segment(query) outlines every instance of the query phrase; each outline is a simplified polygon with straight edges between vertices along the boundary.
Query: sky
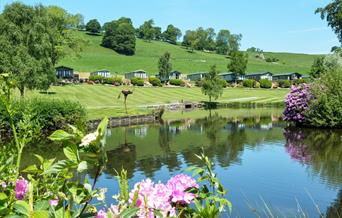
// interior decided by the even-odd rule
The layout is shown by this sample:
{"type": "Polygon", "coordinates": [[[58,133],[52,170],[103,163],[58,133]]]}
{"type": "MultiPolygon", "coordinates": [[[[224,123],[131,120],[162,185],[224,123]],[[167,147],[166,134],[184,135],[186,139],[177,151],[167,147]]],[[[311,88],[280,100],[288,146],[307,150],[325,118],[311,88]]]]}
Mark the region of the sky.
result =
{"type": "MultiPolygon", "coordinates": [[[[319,15],[314,13],[316,8],[324,6],[330,2],[329,0],[21,0],[21,2],[31,5],[39,3],[46,5],[57,5],[62,7],[71,13],[81,13],[87,21],[95,18],[99,20],[102,25],[105,22],[117,19],[123,16],[131,18],[135,27],[137,27],[147,20],[153,19],[156,25],[162,27],[163,31],[168,24],[172,24],[181,29],[183,33],[189,29],[195,29],[201,26],[205,28],[212,27],[218,32],[221,29],[228,29],[233,33],[240,33],[244,36],[241,42],[241,48],[246,49],[253,46],[261,49],[265,51],[319,54],[328,53],[332,46],[340,45],[336,36],[326,22],[320,19],[319,15]]],[[[14,1],[12,0],[0,0],[0,10],[2,11],[5,5],[14,1]]]]}

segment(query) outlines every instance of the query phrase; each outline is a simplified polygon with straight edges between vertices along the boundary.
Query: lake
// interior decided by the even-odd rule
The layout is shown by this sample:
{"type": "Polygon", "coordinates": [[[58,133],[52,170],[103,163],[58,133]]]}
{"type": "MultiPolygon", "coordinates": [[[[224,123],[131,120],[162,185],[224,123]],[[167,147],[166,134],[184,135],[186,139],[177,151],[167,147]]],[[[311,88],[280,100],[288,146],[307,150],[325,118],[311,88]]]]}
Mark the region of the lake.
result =
{"type": "MultiPolygon", "coordinates": [[[[107,200],[111,201],[113,195],[119,193],[115,175],[123,167],[127,170],[131,188],[137,182],[148,177],[154,180],[165,182],[172,176],[185,171],[189,166],[202,166],[195,156],[203,151],[215,164],[215,170],[224,185],[228,190],[227,198],[233,203],[232,217],[254,217],[257,213],[263,218],[269,209],[274,215],[291,217],[304,213],[311,217],[319,217],[320,212],[329,217],[337,217],[342,214],[342,130],[335,130],[311,129],[290,127],[286,122],[281,121],[281,109],[229,109],[214,111],[202,111],[166,113],[163,122],[159,124],[133,126],[108,129],[106,140],[106,147],[109,160],[103,174],[99,178],[96,186],[107,188],[107,200]]],[[[88,176],[90,179],[94,178],[95,170],[90,169],[88,176]]],[[[46,156],[53,156],[60,152],[51,150],[46,156]]]]}

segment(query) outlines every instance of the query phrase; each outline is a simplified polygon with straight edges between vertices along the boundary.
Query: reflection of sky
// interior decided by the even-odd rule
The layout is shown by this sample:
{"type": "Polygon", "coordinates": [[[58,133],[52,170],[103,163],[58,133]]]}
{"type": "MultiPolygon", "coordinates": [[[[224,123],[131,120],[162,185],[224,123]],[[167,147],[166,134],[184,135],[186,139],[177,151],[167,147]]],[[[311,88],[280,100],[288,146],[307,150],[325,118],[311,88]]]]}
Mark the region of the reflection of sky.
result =
{"type": "MultiPolygon", "coordinates": [[[[233,215],[251,216],[252,214],[247,205],[246,200],[255,207],[259,207],[263,208],[263,200],[272,207],[276,211],[280,210],[282,214],[295,212],[297,207],[296,198],[303,209],[309,213],[310,217],[317,217],[317,213],[313,203],[306,191],[310,193],[321,210],[324,211],[336,197],[338,189],[327,189],[318,177],[309,177],[305,167],[299,163],[292,160],[283,147],[284,143],[269,143],[256,150],[246,149],[241,158],[243,163],[231,165],[228,169],[216,166],[216,170],[222,182],[229,191],[228,198],[233,204],[233,215]]],[[[118,190],[118,186],[116,180],[105,175],[102,175],[96,187],[108,187],[107,199],[111,199],[112,195],[117,194],[118,190]]],[[[171,172],[164,166],[155,172],[153,180],[165,182],[172,176],[182,172],[178,170],[171,172]]],[[[142,171],[137,171],[129,182],[130,187],[133,187],[134,183],[146,178],[142,171]]],[[[187,168],[182,157],[179,157],[181,164],[180,168],[183,170],[187,168]]]]}

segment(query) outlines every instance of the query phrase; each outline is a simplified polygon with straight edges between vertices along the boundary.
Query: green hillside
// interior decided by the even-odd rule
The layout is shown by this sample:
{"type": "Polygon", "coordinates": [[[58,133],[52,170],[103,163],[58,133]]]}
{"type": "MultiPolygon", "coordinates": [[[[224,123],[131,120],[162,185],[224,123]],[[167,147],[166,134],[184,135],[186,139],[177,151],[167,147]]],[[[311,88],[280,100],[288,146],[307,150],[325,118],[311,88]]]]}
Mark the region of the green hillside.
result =
{"type": "MultiPolygon", "coordinates": [[[[98,36],[88,35],[83,32],[79,32],[88,42],[82,53],[76,57],[68,57],[61,61],[60,64],[72,67],[77,71],[82,72],[90,72],[101,69],[105,69],[122,74],[126,72],[139,69],[143,69],[153,76],[157,71],[157,66],[158,58],[166,51],[170,52],[172,56],[173,69],[178,70],[184,73],[189,73],[203,71],[207,71],[211,65],[216,64],[218,68],[221,72],[226,71],[226,67],[229,60],[225,56],[197,51],[193,53],[188,52],[185,48],[179,46],[157,41],[148,42],[137,39],[136,54],[133,56],[120,55],[114,51],[100,46],[102,36],[98,36]]],[[[249,55],[249,62],[247,72],[254,72],[269,71],[274,73],[291,72],[295,71],[300,73],[307,74],[313,62],[315,55],[284,53],[264,53],[264,57],[274,57],[280,60],[278,63],[268,63],[264,60],[258,59],[252,54],[249,55]]]]}

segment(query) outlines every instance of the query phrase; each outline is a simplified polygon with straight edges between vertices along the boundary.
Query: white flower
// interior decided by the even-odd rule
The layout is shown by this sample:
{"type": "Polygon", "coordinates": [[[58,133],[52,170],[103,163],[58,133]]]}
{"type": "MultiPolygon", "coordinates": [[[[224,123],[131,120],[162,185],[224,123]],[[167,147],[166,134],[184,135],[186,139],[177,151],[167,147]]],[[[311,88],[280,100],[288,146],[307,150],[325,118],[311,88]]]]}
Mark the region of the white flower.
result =
{"type": "Polygon", "coordinates": [[[103,188],[101,189],[100,190],[98,194],[97,199],[99,201],[104,201],[105,199],[105,193],[107,192],[107,188],[103,188]]]}
{"type": "Polygon", "coordinates": [[[89,134],[88,134],[82,138],[81,144],[80,145],[81,147],[86,146],[87,146],[97,139],[98,135],[98,132],[94,132],[89,134]]]}

